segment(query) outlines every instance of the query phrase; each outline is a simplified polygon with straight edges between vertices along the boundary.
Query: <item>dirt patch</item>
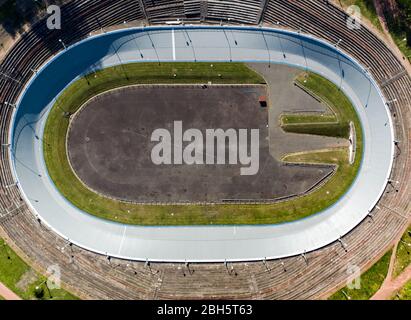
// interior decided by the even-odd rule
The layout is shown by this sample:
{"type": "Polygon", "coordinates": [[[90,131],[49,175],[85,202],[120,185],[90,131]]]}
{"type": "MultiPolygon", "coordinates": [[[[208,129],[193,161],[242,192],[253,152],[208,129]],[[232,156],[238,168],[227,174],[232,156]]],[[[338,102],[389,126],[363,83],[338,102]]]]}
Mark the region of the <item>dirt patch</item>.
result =
{"type": "Polygon", "coordinates": [[[37,281],[38,277],[37,273],[32,269],[30,269],[30,270],[23,274],[19,281],[17,282],[16,287],[21,290],[24,291],[26,291],[30,286],[32,284],[36,281],[37,281]]]}

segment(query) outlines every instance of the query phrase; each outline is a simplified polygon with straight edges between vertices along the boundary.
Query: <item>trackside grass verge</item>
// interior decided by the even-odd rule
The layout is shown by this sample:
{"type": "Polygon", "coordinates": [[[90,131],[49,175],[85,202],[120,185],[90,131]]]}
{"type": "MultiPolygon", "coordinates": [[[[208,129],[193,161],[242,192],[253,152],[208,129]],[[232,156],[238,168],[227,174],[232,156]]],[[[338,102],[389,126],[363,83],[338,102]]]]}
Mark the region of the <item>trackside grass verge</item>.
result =
{"type": "Polygon", "coordinates": [[[360,122],[352,105],[348,98],[332,83],[319,75],[312,73],[301,73],[295,80],[297,84],[307,92],[319,99],[322,103],[328,107],[330,112],[318,114],[286,114],[281,117],[281,125],[284,130],[288,132],[335,137],[349,139],[350,121],[353,121],[357,132],[361,135],[361,127],[360,122]]]}
{"type": "Polygon", "coordinates": [[[395,296],[394,294],[393,300],[411,300],[411,281],[409,281],[395,296]]]}
{"type": "Polygon", "coordinates": [[[45,283],[47,279],[32,269],[5,243],[3,239],[0,239],[0,282],[14,292],[23,299],[32,300],[32,299],[53,300],[73,300],[79,299],[63,289],[52,289],[48,290],[45,283]],[[35,289],[38,285],[40,288],[41,295],[36,296],[35,289]]]}
{"type": "Polygon", "coordinates": [[[390,33],[392,37],[392,38],[400,50],[407,59],[411,62],[411,47],[407,45],[406,33],[404,32],[398,31],[394,31],[392,27],[390,27],[390,33]]]}
{"type": "Polygon", "coordinates": [[[411,261],[411,225],[403,235],[397,247],[394,269],[393,273],[394,277],[398,276],[402,271],[410,265],[411,261]]]}
{"type": "MultiPolygon", "coordinates": [[[[390,250],[377,262],[367,271],[361,275],[360,280],[360,288],[358,289],[345,287],[334,294],[328,300],[368,300],[378,291],[386,277],[388,272],[392,250],[390,250]]],[[[351,275],[348,272],[347,275],[351,275]]],[[[355,284],[355,281],[352,282],[355,284]]]]}
{"type": "Polygon", "coordinates": [[[411,63],[411,44],[409,40],[411,29],[410,30],[411,14],[411,2],[408,0],[396,0],[395,6],[391,6],[382,4],[383,8],[383,13],[385,17],[389,31],[394,41],[403,54],[405,59],[408,59],[411,63]]]}
{"type": "MultiPolygon", "coordinates": [[[[45,128],[44,139],[44,155],[49,173],[56,186],[65,197],[81,210],[105,219],[127,224],[146,225],[217,225],[272,224],[297,220],[311,215],[325,209],[337,201],[347,190],[355,177],[361,161],[362,149],[361,129],[357,127],[358,139],[358,155],[354,166],[347,166],[348,158],[347,151],[341,150],[303,158],[318,163],[329,163],[337,165],[339,169],[333,177],[321,188],[305,196],[290,201],[261,205],[186,205],[164,206],[139,205],[112,200],[92,192],[80,182],[72,171],[68,161],[65,142],[70,120],[63,115],[67,112],[74,113],[90,98],[107,90],[133,84],[163,84],[206,83],[210,81],[217,84],[254,84],[265,83],[262,78],[243,64],[227,63],[215,63],[212,68],[209,63],[164,63],[160,65],[151,63],[139,63],[110,68],[88,75],[74,83],[61,95],[50,112],[45,128]]],[[[300,158],[290,156],[286,161],[301,161],[300,158]]],[[[353,122],[358,118],[352,108],[353,122]]],[[[343,95],[335,88],[338,99],[343,95]]],[[[319,95],[325,94],[319,85],[319,95]]]]}
{"type": "Polygon", "coordinates": [[[361,15],[370,21],[379,31],[383,30],[377,14],[376,9],[374,5],[373,0],[341,0],[342,3],[344,8],[347,9],[350,5],[355,5],[359,7],[361,11],[361,15]]]}

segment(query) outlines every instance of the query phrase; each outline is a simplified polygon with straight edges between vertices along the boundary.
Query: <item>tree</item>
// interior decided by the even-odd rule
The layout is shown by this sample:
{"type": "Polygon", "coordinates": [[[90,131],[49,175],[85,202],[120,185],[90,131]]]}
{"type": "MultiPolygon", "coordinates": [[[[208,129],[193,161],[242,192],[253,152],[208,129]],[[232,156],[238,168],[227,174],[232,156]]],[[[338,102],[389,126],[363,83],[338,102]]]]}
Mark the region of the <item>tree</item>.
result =
{"type": "Polygon", "coordinates": [[[40,299],[44,297],[44,290],[43,286],[36,286],[34,290],[34,294],[36,298],[40,299]]]}

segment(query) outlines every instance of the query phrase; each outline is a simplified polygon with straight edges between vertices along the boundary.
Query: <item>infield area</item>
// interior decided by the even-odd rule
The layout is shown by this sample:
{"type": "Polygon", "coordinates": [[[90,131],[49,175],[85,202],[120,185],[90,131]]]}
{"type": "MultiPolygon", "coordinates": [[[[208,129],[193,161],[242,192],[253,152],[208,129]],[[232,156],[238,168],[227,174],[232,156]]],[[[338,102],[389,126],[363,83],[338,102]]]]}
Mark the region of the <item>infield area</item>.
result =
{"type": "MultiPolygon", "coordinates": [[[[99,217],[123,223],[145,225],[269,224],[301,219],[326,208],[339,199],[351,184],[360,165],[361,157],[356,157],[355,165],[349,165],[347,149],[344,145],[336,149],[326,143],[326,138],[284,132],[280,115],[288,110],[296,95],[301,101],[303,91],[291,91],[297,71],[290,72],[287,68],[269,68],[263,77],[243,64],[221,63],[164,63],[160,65],[151,63],[137,63],[104,69],[87,75],[70,85],[58,99],[48,116],[44,134],[44,156],[50,176],[62,195],[78,208],[99,217]],[[182,122],[182,131],[195,126],[203,137],[206,129],[223,129],[229,127],[246,130],[259,129],[259,175],[240,176],[240,166],[222,166],[218,168],[212,166],[190,167],[181,164],[155,167],[147,158],[153,129],[166,129],[170,131],[173,121],[182,122]],[[291,195],[299,188],[308,192],[303,196],[277,199],[283,195],[291,195]],[[260,107],[259,98],[266,90],[269,102],[266,108],[260,107]],[[157,92],[166,89],[169,84],[179,88],[175,93],[157,92]],[[182,93],[182,86],[191,90],[188,100],[182,93]],[[198,173],[202,173],[207,184],[198,186],[200,177],[198,173]],[[228,84],[233,89],[231,93],[221,92],[228,84]],[[145,99],[136,86],[146,88],[145,99]],[[73,133],[78,135],[78,144],[69,142],[74,137],[73,133]],[[318,188],[307,190],[313,181],[318,188]],[[234,199],[241,197],[246,189],[246,199],[234,199]],[[98,100],[102,101],[93,108],[92,103],[98,100]],[[231,99],[238,102],[234,108],[231,99]],[[230,170],[236,173],[230,177],[230,170]],[[326,174],[332,170],[332,177],[326,174]]],[[[350,103],[337,87],[321,77],[310,76],[303,85],[317,84],[311,90],[319,90],[319,95],[332,98],[317,110],[337,109],[354,120],[358,134],[361,128],[350,103]]],[[[357,135],[357,152],[361,155],[361,134],[357,135]]],[[[335,120],[344,126],[343,117],[338,115],[335,120]]]]}
{"type": "MultiPolygon", "coordinates": [[[[332,171],[332,167],[318,166],[304,167],[286,166],[270,154],[270,145],[268,107],[260,106],[259,98],[267,96],[266,85],[188,85],[172,86],[133,86],[110,91],[93,98],[78,111],[71,122],[68,138],[68,152],[71,165],[82,182],[91,189],[103,195],[121,200],[143,203],[194,203],[234,201],[267,201],[303,193],[318,183],[324,176],[332,171]],[[152,134],[158,129],[167,129],[173,138],[170,159],[175,159],[176,153],[175,121],[182,123],[182,132],[188,129],[194,129],[205,136],[200,146],[203,162],[193,164],[177,163],[159,165],[154,163],[151,157],[152,151],[158,142],[152,142],[152,134]],[[250,130],[259,130],[259,150],[255,165],[256,170],[250,175],[241,175],[241,169],[252,164],[229,163],[229,145],[232,141],[225,137],[225,156],[226,162],[217,164],[217,151],[212,156],[215,163],[207,164],[205,160],[212,152],[205,142],[207,130],[220,130],[226,133],[230,130],[238,134],[240,130],[247,130],[247,153],[252,152],[250,130]]],[[[184,150],[192,140],[181,143],[184,150]]],[[[278,125],[276,119],[270,125],[278,125]]]]}

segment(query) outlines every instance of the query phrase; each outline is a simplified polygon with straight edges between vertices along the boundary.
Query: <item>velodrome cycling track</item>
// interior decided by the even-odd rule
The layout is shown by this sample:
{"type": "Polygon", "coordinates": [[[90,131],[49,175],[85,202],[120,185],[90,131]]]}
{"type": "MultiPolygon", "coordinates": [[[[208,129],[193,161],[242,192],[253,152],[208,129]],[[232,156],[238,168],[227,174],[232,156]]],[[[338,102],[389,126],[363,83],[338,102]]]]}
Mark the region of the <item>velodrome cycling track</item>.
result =
{"type": "Polygon", "coordinates": [[[129,260],[163,262],[198,262],[253,261],[293,256],[316,250],[336,241],[348,233],[364,220],[380,199],[389,180],[394,158],[394,133],[392,120],[384,97],[369,72],[353,59],[334,46],[310,36],[281,30],[253,27],[228,27],[168,26],[125,29],[90,37],[62,51],[35,73],[19,99],[10,129],[11,161],[13,173],[25,200],[37,216],[55,232],[75,245],[100,254],[129,260]],[[272,64],[286,64],[319,73],[339,86],[354,104],[363,126],[364,136],[364,149],[363,160],[359,174],[350,190],[333,206],[310,217],[294,222],[275,225],[253,226],[224,226],[148,227],[125,225],[100,219],[81,211],[68,202],[55,187],[47,172],[42,151],[42,135],[48,112],[56,98],[68,85],[83,75],[97,69],[129,62],[157,62],[161,61],[256,62],[272,64]]]}

